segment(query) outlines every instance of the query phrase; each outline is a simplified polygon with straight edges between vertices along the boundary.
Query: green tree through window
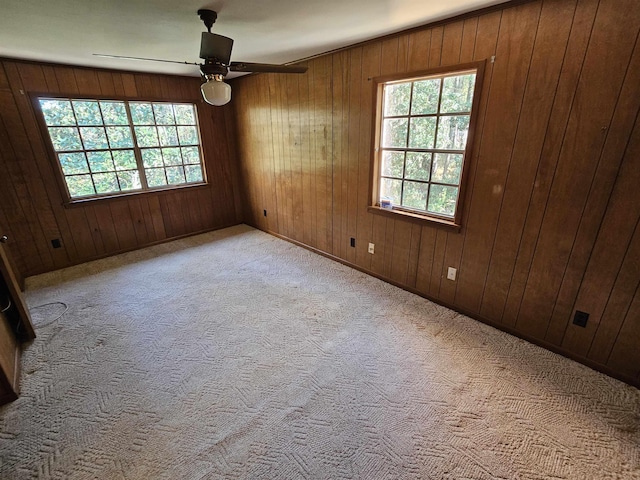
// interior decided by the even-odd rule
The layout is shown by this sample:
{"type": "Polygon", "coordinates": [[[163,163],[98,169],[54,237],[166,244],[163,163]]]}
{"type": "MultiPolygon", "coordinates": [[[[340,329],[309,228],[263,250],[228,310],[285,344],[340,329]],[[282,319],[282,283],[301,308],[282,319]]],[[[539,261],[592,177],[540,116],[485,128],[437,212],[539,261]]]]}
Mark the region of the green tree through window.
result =
{"type": "Polygon", "coordinates": [[[382,112],[379,118],[380,124],[378,201],[383,198],[390,200],[393,207],[422,213],[426,215],[452,219],[456,216],[476,82],[477,73],[475,69],[406,80],[398,80],[382,84],[382,112]]]}
{"type": "Polygon", "coordinates": [[[159,102],[57,98],[42,97],[38,100],[56,158],[60,166],[67,190],[70,199],[109,195],[204,182],[204,177],[199,134],[194,105],[159,102]]]}

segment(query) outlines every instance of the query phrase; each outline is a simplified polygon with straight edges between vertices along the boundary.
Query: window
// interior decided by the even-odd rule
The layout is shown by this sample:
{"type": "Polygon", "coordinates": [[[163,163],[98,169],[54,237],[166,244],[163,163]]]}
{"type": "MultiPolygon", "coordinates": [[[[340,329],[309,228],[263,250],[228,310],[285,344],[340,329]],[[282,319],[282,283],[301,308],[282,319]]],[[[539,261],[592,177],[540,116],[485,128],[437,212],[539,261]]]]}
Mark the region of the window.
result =
{"type": "Polygon", "coordinates": [[[373,205],[392,209],[400,213],[405,212],[428,219],[459,225],[460,217],[460,204],[466,161],[469,155],[473,116],[472,112],[479,96],[478,79],[480,66],[476,64],[471,68],[467,65],[437,73],[407,76],[403,78],[375,79],[378,97],[375,130],[376,149],[374,163],[374,191],[373,205]]]}
{"type": "Polygon", "coordinates": [[[37,97],[38,102],[65,185],[70,200],[121,194],[205,182],[195,106],[191,104],[135,101],[56,98],[37,97]]]}

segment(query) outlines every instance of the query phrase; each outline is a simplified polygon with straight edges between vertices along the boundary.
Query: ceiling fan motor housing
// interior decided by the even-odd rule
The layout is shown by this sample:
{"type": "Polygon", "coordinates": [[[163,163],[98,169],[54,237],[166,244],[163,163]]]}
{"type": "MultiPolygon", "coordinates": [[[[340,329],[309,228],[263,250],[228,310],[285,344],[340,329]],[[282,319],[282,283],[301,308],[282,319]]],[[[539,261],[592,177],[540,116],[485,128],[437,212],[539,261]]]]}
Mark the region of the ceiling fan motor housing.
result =
{"type": "Polygon", "coordinates": [[[228,73],[228,67],[214,59],[207,59],[200,67],[201,74],[205,77],[209,75],[219,75],[226,76],[228,73]]]}

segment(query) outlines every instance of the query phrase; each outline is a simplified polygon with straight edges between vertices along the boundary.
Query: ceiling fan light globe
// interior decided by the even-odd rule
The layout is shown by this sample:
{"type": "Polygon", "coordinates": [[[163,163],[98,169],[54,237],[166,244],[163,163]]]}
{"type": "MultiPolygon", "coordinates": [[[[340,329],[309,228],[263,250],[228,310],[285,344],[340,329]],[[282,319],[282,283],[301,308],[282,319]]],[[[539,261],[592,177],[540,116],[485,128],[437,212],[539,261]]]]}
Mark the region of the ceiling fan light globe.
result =
{"type": "Polygon", "coordinates": [[[215,106],[221,106],[227,104],[231,99],[231,86],[223,81],[214,79],[211,79],[201,85],[201,92],[204,100],[208,103],[215,106]]]}

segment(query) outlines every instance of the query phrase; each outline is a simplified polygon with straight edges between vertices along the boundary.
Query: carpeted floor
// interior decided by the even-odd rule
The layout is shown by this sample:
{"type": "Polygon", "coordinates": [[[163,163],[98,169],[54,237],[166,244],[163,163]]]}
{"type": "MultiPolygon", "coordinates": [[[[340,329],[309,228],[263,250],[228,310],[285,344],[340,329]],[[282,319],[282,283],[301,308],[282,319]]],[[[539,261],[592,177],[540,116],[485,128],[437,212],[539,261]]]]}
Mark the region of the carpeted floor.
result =
{"type": "Polygon", "coordinates": [[[521,478],[640,479],[640,391],[566,359],[291,244],[243,225],[62,270],[30,279],[26,298],[31,308],[49,302],[65,302],[70,308],[59,320],[50,322],[65,310],[59,303],[32,310],[39,337],[23,352],[22,397],[14,403],[0,408],[0,477],[6,479],[46,478],[65,479],[336,478],[511,479],[521,478]]]}

